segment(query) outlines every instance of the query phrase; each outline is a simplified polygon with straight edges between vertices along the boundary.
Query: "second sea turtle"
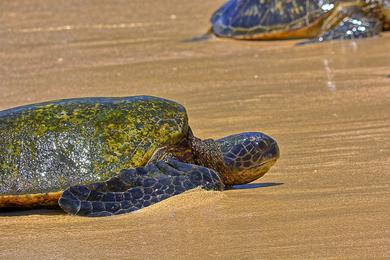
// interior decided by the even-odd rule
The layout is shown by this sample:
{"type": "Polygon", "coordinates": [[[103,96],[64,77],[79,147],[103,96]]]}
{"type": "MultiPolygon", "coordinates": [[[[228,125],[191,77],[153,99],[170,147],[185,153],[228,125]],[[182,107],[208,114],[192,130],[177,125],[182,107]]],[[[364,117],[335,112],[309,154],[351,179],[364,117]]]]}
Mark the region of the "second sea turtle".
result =
{"type": "Polygon", "coordinates": [[[271,40],[305,38],[310,38],[314,41],[321,41],[339,39],[346,39],[370,37],[390,28],[390,0],[229,0],[212,15],[211,20],[212,25],[210,31],[219,37],[224,37],[237,39],[256,40],[271,40]]]}

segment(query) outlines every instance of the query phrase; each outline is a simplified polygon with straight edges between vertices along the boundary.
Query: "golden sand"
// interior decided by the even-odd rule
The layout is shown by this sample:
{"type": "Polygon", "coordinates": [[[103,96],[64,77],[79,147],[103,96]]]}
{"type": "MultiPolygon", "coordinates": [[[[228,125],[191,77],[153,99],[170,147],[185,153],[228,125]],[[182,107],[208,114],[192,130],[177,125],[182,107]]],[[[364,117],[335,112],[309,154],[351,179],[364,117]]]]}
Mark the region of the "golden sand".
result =
{"type": "Polygon", "coordinates": [[[223,1],[142,0],[126,1],[40,1],[4,0],[1,5],[0,54],[0,109],[53,99],[88,96],[126,96],[142,94],[154,95],[176,100],[187,107],[193,132],[200,137],[218,137],[244,131],[264,131],[277,139],[281,150],[281,158],[268,174],[257,182],[271,185],[251,185],[244,189],[213,192],[195,190],[132,214],[98,219],[72,217],[57,211],[34,211],[0,214],[0,258],[49,259],[74,258],[89,259],[126,258],[131,259],[210,258],[231,259],[316,258],[369,258],[390,257],[390,33],[371,39],[298,46],[294,46],[295,41],[267,42],[245,42],[217,39],[189,44],[185,40],[208,30],[208,17],[223,1]]]}

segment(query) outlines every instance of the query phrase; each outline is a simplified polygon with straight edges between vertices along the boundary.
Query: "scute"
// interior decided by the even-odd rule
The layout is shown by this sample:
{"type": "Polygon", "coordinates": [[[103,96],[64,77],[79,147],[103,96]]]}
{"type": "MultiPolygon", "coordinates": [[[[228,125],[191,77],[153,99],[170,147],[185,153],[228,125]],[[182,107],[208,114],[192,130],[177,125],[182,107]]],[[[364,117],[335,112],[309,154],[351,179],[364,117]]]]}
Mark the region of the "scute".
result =
{"type": "Polygon", "coordinates": [[[0,112],[0,208],[2,199],[7,195],[33,194],[59,191],[76,184],[87,183],[105,180],[119,173],[121,169],[141,166],[145,164],[156,148],[169,144],[175,144],[186,138],[188,129],[187,115],[183,106],[172,101],[154,97],[144,96],[117,98],[86,98],[62,100],[19,107],[0,112]]]}
{"type": "Polygon", "coordinates": [[[211,20],[213,32],[217,35],[222,37],[245,38],[249,39],[259,38],[259,35],[272,31],[281,31],[288,32],[308,27],[312,24],[317,22],[321,17],[327,13],[327,7],[333,5],[335,0],[270,0],[230,0],[213,14],[211,20]]]}

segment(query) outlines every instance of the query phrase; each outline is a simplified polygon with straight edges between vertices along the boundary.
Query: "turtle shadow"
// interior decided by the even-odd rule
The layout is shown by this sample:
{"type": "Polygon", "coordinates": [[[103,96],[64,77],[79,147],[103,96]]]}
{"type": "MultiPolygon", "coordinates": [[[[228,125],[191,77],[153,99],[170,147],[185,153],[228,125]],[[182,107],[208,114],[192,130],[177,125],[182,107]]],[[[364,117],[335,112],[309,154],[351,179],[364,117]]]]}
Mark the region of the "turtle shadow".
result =
{"type": "Polygon", "coordinates": [[[282,185],[285,183],[280,183],[269,182],[265,183],[252,183],[239,185],[235,185],[229,188],[228,189],[228,190],[241,189],[253,189],[269,187],[274,186],[282,185]]]}
{"type": "MultiPolygon", "coordinates": [[[[40,215],[44,215],[48,216],[53,215],[66,215],[66,213],[59,208],[41,209],[33,209],[29,210],[23,209],[8,208],[4,208],[0,210],[0,217],[6,217],[23,216],[40,215]]],[[[285,183],[280,183],[268,182],[266,183],[252,183],[239,185],[235,185],[231,187],[227,187],[226,190],[252,189],[255,189],[282,185],[285,183]]]]}
{"type": "Polygon", "coordinates": [[[59,209],[33,209],[29,210],[9,209],[2,209],[0,212],[0,217],[8,217],[21,216],[40,215],[48,215],[46,216],[53,215],[63,215],[67,214],[63,211],[59,209]]]}

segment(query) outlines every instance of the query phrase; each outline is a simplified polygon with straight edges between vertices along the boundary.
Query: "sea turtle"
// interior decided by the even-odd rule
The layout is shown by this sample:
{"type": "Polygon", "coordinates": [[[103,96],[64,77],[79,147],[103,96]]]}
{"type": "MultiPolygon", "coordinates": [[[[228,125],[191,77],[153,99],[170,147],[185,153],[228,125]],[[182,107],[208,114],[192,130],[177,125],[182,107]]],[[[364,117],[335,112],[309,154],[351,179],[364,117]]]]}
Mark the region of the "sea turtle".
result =
{"type": "Polygon", "coordinates": [[[276,141],[263,133],[251,132],[232,135],[215,141],[211,139],[203,140],[194,137],[188,124],[186,111],[183,106],[175,102],[160,98],[148,96],[136,96],[116,98],[90,98],[68,99],[30,105],[14,108],[0,112],[0,209],[11,208],[30,208],[59,206],[68,213],[86,216],[105,216],[130,212],[147,206],[195,187],[220,190],[227,186],[248,183],[264,175],[279,157],[279,149],[276,141]]]}
{"type": "Polygon", "coordinates": [[[312,38],[311,42],[338,39],[345,39],[369,37],[377,34],[383,30],[390,29],[390,0],[229,0],[212,15],[211,19],[212,27],[209,31],[220,37],[251,40],[269,40],[303,38],[312,38]]]}

